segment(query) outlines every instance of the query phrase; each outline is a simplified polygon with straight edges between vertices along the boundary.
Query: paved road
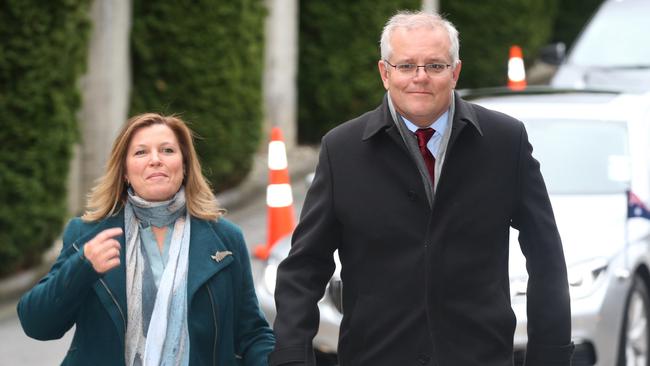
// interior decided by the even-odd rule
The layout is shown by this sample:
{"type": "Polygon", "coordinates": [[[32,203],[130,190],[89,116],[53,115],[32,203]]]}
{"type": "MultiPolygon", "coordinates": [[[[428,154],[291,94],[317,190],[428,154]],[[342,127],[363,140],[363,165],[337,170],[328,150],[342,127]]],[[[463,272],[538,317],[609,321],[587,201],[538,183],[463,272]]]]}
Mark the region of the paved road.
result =
{"type": "MultiPolygon", "coordinates": [[[[69,331],[61,340],[43,342],[31,339],[23,333],[16,315],[16,302],[0,305],[0,366],[18,365],[23,366],[52,366],[59,365],[64,356],[71,341],[73,332],[69,331]]],[[[266,242],[266,204],[263,196],[243,207],[230,211],[226,217],[237,224],[242,228],[249,249],[266,242]]],[[[292,182],[294,193],[294,205],[297,216],[302,206],[307,186],[304,179],[292,182]]],[[[260,264],[254,261],[254,265],[260,264]]]]}

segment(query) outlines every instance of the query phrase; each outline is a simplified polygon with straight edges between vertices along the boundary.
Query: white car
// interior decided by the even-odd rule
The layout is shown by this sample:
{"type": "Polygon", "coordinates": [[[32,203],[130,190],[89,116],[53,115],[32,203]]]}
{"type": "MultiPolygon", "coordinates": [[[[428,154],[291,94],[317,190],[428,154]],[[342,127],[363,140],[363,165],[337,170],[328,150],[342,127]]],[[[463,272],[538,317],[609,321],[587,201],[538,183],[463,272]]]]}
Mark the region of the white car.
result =
{"type": "MultiPolygon", "coordinates": [[[[517,93],[491,90],[488,95],[465,93],[464,98],[481,105],[513,116],[524,122],[547,185],[564,248],[570,284],[572,315],[572,338],[576,345],[572,366],[594,365],[601,366],[649,365],[650,257],[650,219],[636,217],[628,218],[628,190],[641,201],[650,203],[650,94],[626,94],[614,92],[565,91],[544,89],[517,93]]],[[[510,270],[512,307],[518,320],[515,336],[515,365],[522,365],[527,340],[526,297],[527,274],[524,259],[517,241],[517,232],[511,232],[510,270]]],[[[321,320],[319,332],[313,342],[321,360],[334,362],[340,321],[342,317],[340,303],[341,283],[337,270],[319,305],[321,320]]],[[[287,238],[274,247],[270,258],[257,277],[257,291],[263,310],[271,322],[275,316],[273,294],[277,265],[288,253],[291,241],[287,238]]]]}
{"type": "MultiPolygon", "coordinates": [[[[567,57],[560,66],[549,84],[555,87],[582,88],[604,88],[629,91],[638,90],[650,91],[650,43],[647,38],[650,33],[650,0],[605,0],[592,18],[585,27],[571,49],[567,57]]],[[[556,60],[562,55],[555,55],[556,60]]]]}
{"type": "MultiPolygon", "coordinates": [[[[649,365],[649,304],[648,290],[650,283],[650,220],[643,218],[628,218],[628,190],[647,203],[650,198],[650,94],[625,94],[610,92],[531,92],[523,94],[479,97],[471,101],[487,108],[503,112],[524,121],[534,150],[533,154],[540,162],[562,240],[568,269],[572,312],[572,336],[576,346],[572,365],[649,365]]],[[[518,319],[515,337],[516,361],[521,362],[526,341],[526,276],[525,261],[517,244],[517,235],[515,231],[511,235],[510,267],[512,306],[518,319]]]]}
{"type": "MultiPolygon", "coordinates": [[[[341,286],[340,271],[341,266],[337,251],[335,254],[336,269],[328,285],[324,296],[319,303],[320,319],[319,330],[313,342],[316,353],[317,361],[319,366],[336,365],[337,361],[336,355],[339,335],[339,328],[342,318],[341,286]]],[[[260,305],[268,321],[272,324],[276,315],[274,296],[277,267],[282,260],[287,257],[291,246],[291,237],[287,236],[279,241],[273,248],[268,259],[255,275],[256,290],[260,305]]]]}

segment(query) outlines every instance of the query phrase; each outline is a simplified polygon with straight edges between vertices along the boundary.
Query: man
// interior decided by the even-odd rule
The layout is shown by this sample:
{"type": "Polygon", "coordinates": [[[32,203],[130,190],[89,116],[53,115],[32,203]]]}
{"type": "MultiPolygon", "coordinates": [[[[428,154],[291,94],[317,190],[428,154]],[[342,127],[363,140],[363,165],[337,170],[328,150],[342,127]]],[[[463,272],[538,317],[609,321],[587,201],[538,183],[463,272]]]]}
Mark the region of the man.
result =
{"type": "Polygon", "coordinates": [[[512,366],[513,337],[516,321],[510,305],[508,262],[510,225],[520,231],[519,239],[529,270],[527,366],[569,365],[573,346],[570,339],[570,308],[564,255],[545,186],[522,123],[512,118],[463,101],[454,91],[461,70],[458,33],[451,23],[434,14],[402,12],[389,19],[381,37],[381,59],[377,65],[387,94],[380,107],[333,129],[323,139],[318,167],[303,208],[301,220],[294,234],[291,252],[278,269],[276,292],[277,317],[275,321],[276,349],[269,359],[271,365],[314,365],[312,340],[317,331],[319,316],[317,304],[334,269],[333,252],[338,249],[342,267],[344,317],[341,324],[338,353],[341,366],[395,366],[418,365],[457,366],[512,366]]]}

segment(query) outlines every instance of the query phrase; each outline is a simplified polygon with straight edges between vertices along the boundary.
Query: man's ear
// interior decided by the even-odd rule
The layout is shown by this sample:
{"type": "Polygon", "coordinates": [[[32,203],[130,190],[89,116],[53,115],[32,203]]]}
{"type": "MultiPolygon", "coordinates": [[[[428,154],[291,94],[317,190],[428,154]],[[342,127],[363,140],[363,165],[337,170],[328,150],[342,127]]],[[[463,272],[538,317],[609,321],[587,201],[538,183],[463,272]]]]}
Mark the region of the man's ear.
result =
{"type": "Polygon", "coordinates": [[[383,85],[386,90],[389,90],[388,73],[388,67],[387,69],[386,64],[383,60],[379,60],[378,63],[378,68],[383,85]]]}
{"type": "Polygon", "coordinates": [[[454,88],[455,87],[457,82],[458,82],[462,66],[462,61],[460,60],[458,60],[455,67],[452,72],[452,76],[454,84],[454,88]]]}

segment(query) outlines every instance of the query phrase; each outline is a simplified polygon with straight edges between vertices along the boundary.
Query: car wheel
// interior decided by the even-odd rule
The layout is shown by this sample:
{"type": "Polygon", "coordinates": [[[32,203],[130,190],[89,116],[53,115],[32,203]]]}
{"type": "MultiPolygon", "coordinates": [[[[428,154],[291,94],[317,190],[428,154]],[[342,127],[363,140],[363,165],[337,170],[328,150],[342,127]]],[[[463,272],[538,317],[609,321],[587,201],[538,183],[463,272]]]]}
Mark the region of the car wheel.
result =
{"type": "Polygon", "coordinates": [[[647,288],[642,279],[639,275],[635,275],[632,286],[627,298],[624,318],[620,341],[618,366],[650,366],[649,351],[650,347],[649,328],[649,320],[650,298],[647,288]]]}

